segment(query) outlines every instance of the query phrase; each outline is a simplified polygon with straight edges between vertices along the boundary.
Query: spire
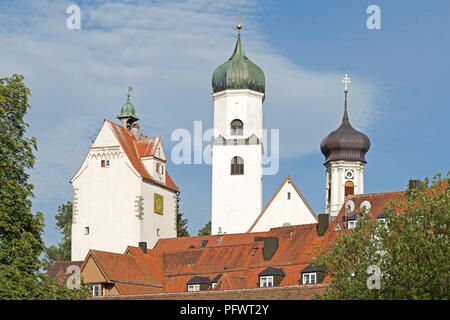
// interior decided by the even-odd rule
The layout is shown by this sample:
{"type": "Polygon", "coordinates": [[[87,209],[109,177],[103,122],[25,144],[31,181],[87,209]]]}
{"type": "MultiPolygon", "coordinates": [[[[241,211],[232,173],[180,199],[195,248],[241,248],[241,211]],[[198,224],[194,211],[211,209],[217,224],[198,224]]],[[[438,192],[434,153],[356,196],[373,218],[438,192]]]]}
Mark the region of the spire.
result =
{"type": "Polygon", "coordinates": [[[344,83],[345,103],[344,104],[344,113],[342,121],[344,122],[344,121],[348,122],[349,121],[347,111],[348,92],[348,89],[347,84],[351,82],[349,76],[348,78],[348,74],[344,74],[346,75],[342,78],[342,82],[344,83]]]}
{"type": "Polygon", "coordinates": [[[245,53],[242,46],[240,34],[240,30],[242,29],[242,25],[241,24],[237,24],[238,34],[238,38],[236,44],[235,49],[230,59],[231,60],[236,57],[236,58],[240,58],[245,57],[245,53]]]}

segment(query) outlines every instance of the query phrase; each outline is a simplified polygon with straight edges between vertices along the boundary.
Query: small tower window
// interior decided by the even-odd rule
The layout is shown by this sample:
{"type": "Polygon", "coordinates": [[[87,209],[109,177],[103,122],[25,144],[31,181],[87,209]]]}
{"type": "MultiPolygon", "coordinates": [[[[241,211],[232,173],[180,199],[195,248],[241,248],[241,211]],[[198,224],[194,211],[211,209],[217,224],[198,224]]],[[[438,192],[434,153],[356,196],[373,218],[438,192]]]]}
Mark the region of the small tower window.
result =
{"type": "Polygon", "coordinates": [[[84,233],[85,235],[89,235],[89,227],[85,227],[84,233]]]}
{"type": "Polygon", "coordinates": [[[232,158],[231,163],[231,175],[243,175],[244,173],[244,161],[241,157],[235,156],[237,157],[232,158]]]}
{"type": "Polygon", "coordinates": [[[162,175],[163,173],[164,175],[164,168],[163,164],[157,162],[156,165],[156,169],[157,173],[162,175]]]}
{"type": "Polygon", "coordinates": [[[352,181],[346,181],[345,186],[345,196],[354,195],[354,185],[352,181]]]}
{"type": "Polygon", "coordinates": [[[237,119],[236,119],[231,122],[231,135],[235,136],[236,135],[243,135],[243,123],[241,120],[237,119]]]}
{"type": "Polygon", "coordinates": [[[110,166],[110,160],[106,160],[105,159],[101,160],[101,167],[104,168],[109,168],[110,166]]]}

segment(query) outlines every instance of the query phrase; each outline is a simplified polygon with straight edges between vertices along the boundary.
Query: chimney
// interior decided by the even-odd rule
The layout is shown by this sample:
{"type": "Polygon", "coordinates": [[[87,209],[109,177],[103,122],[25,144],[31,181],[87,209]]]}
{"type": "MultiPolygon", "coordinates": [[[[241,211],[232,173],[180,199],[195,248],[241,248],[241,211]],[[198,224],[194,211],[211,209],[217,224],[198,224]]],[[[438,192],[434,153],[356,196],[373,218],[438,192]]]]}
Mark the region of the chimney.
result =
{"type": "Polygon", "coordinates": [[[277,250],[279,245],[279,241],[278,238],[274,237],[268,237],[264,239],[263,255],[264,261],[269,261],[273,257],[277,250]]]}
{"type": "Polygon", "coordinates": [[[328,214],[319,214],[318,217],[319,218],[317,226],[317,232],[319,237],[322,237],[325,233],[328,227],[329,218],[328,214]]]}
{"type": "Polygon", "coordinates": [[[141,249],[145,255],[146,253],[147,255],[147,242],[139,242],[139,248],[141,248],[141,249]]]}

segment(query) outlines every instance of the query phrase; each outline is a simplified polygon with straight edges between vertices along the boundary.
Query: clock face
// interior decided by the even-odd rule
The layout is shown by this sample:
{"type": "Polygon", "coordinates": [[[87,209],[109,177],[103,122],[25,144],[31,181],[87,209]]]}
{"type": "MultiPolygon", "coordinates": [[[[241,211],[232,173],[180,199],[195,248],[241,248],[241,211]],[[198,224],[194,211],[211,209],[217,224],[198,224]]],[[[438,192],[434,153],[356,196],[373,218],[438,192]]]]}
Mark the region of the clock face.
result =
{"type": "Polygon", "coordinates": [[[163,196],[155,193],[154,196],[154,212],[158,214],[163,214],[163,196]]]}
{"type": "Polygon", "coordinates": [[[354,174],[353,171],[354,170],[346,170],[345,175],[346,178],[349,179],[353,179],[354,174]]]}

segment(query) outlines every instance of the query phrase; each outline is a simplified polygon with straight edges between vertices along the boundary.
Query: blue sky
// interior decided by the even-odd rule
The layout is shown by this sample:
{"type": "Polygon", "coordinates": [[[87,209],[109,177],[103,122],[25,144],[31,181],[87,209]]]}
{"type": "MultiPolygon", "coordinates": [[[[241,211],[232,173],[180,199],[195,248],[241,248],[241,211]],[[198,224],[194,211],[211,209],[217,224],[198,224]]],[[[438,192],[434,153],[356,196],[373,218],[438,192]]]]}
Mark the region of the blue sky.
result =
{"type": "MultiPolygon", "coordinates": [[[[365,192],[402,191],[410,178],[421,178],[450,170],[449,136],[448,131],[450,84],[450,1],[445,1],[276,1],[272,0],[220,1],[198,0],[174,1],[43,1],[0,1],[0,40],[3,45],[0,55],[1,76],[23,73],[33,95],[27,120],[30,124],[29,134],[37,137],[39,149],[35,168],[31,173],[31,180],[36,188],[32,211],[42,211],[46,217],[46,244],[54,244],[60,240],[54,217],[58,205],[72,198],[72,190],[69,181],[81,163],[104,119],[114,120],[125,100],[127,87],[133,86],[132,100],[136,107],[142,132],[150,136],[162,136],[167,154],[176,143],[170,140],[171,132],[179,127],[193,131],[193,120],[202,120],[204,128],[209,128],[213,122],[211,78],[213,70],[231,56],[236,39],[237,8],[242,7],[242,39],[247,56],[262,68],[266,77],[266,99],[264,105],[264,127],[280,129],[280,169],[276,175],[264,176],[264,204],[286,176],[290,175],[316,213],[323,213],[325,198],[325,179],[322,154],[319,149],[321,139],[339,125],[343,110],[342,75],[348,72],[351,78],[349,105],[349,115],[352,125],[370,136],[371,147],[366,157],[365,192]],[[81,30],[67,30],[65,9],[71,4],[79,4],[82,13],[81,30]],[[368,30],[366,8],[374,3],[381,8],[381,30],[368,30]]],[[[194,235],[210,219],[211,193],[211,167],[207,165],[175,165],[169,161],[168,170],[181,189],[181,210],[189,221],[189,232],[194,235]]]]}

